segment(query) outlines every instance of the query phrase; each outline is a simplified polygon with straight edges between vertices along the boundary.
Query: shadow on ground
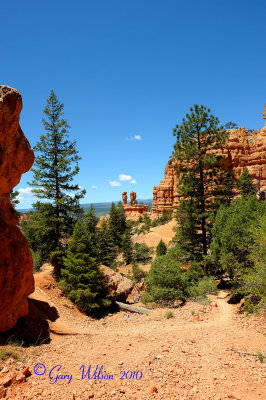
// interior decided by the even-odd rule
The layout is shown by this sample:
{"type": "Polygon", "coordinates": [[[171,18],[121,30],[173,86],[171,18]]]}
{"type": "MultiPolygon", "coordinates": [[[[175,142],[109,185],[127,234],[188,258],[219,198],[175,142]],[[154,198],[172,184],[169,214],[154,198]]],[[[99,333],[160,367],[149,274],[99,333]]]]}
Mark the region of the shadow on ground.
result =
{"type": "Polygon", "coordinates": [[[59,313],[55,307],[51,307],[47,302],[29,298],[28,300],[29,304],[29,314],[25,317],[19,318],[15,327],[0,335],[0,344],[5,345],[12,342],[19,343],[23,346],[35,345],[39,345],[50,342],[50,334],[49,321],[53,322],[59,317],[59,313]]]}

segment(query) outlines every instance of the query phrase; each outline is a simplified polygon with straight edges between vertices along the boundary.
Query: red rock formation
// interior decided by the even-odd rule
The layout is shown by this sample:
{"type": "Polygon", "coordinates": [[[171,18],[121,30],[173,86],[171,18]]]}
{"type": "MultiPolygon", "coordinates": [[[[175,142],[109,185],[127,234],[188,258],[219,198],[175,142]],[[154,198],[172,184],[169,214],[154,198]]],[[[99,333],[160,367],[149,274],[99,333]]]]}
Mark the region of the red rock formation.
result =
{"type": "Polygon", "coordinates": [[[133,205],[137,204],[136,203],[136,192],[132,191],[131,190],[130,197],[132,206],[133,205]]]}
{"type": "Polygon", "coordinates": [[[149,205],[140,204],[136,204],[136,192],[131,191],[130,196],[130,200],[131,198],[130,204],[127,204],[127,192],[122,192],[123,207],[125,212],[126,217],[132,219],[138,219],[141,214],[148,213],[149,209],[149,205]]]}
{"type": "Polygon", "coordinates": [[[127,192],[122,192],[122,198],[123,204],[127,204],[127,192]]]}
{"type": "Polygon", "coordinates": [[[138,218],[143,214],[148,213],[149,209],[149,207],[148,205],[140,204],[133,205],[127,204],[125,204],[123,205],[126,217],[130,219],[134,219],[138,218]]]}
{"type": "MultiPolygon", "coordinates": [[[[261,190],[266,189],[266,127],[254,132],[247,132],[243,127],[231,131],[228,139],[225,145],[218,151],[225,156],[223,161],[226,168],[233,168],[237,178],[241,175],[244,167],[247,167],[254,180],[253,181],[258,190],[259,172],[260,170],[260,180],[261,190]]],[[[152,212],[161,216],[163,209],[167,210],[178,207],[180,196],[177,189],[178,177],[175,167],[176,162],[175,159],[170,159],[165,168],[164,178],[159,185],[153,188],[153,201],[152,212]]]]}
{"type": "Polygon", "coordinates": [[[34,159],[33,152],[19,125],[19,117],[22,106],[22,98],[18,91],[7,86],[0,86],[0,332],[3,332],[15,325],[18,318],[27,315],[28,311],[28,305],[27,296],[34,291],[33,270],[33,266],[31,254],[26,240],[17,226],[18,222],[18,216],[10,201],[10,192],[19,182],[22,174],[29,170],[33,163],[34,159]]]}

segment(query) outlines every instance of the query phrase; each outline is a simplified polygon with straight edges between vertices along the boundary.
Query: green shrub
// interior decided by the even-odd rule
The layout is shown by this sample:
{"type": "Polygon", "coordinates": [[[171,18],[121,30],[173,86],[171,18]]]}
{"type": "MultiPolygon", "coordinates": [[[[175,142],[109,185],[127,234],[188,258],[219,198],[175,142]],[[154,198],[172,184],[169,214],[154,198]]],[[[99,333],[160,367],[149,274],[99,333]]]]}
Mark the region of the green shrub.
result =
{"type": "Polygon", "coordinates": [[[152,221],[151,226],[154,227],[166,224],[168,222],[172,219],[173,214],[173,210],[169,210],[167,213],[164,208],[163,211],[162,216],[152,221]]]}
{"type": "Polygon", "coordinates": [[[262,353],[261,352],[257,352],[257,356],[259,361],[261,362],[259,363],[263,363],[264,361],[264,357],[262,353]]]}
{"type": "Polygon", "coordinates": [[[146,292],[142,294],[141,298],[141,302],[145,304],[147,304],[153,302],[153,297],[150,293],[146,292]]]}
{"type": "Polygon", "coordinates": [[[23,358],[18,354],[12,350],[4,347],[0,352],[0,360],[4,361],[8,359],[9,358],[13,358],[15,361],[22,362],[24,361],[24,358],[23,358]]]}
{"type": "Polygon", "coordinates": [[[239,198],[228,207],[221,206],[217,213],[212,231],[213,239],[210,247],[212,263],[215,266],[213,272],[225,271],[231,278],[237,280],[242,276],[245,269],[251,267],[253,263],[250,259],[250,255],[255,242],[254,235],[251,235],[250,230],[251,226],[262,216],[266,214],[266,207],[265,202],[259,202],[255,196],[250,196],[246,198],[239,198]]]}
{"type": "Polygon", "coordinates": [[[167,247],[163,240],[161,239],[156,249],[156,255],[158,256],[165,255],[167,252],[167,247]]]}
{"type": "Polygon", "coordinates": [[[40,252],[41,251],[35,251],[31,249],[30,248],[33,260],[34,269],[35,273],[36,271],[37,273],[45,262],[47,260],[43,258],[40,252]]]}
{"type": "Polygon", "coordinates": [[[145,271],[142,270],[138,265],[135,260],[133,260],[132,265],[132,270],[133,278],[136,283],[139,282],[147,275],[145,271]]]}
{"type": "Polygon", "coordinates": [[[211,277],[203,277],[203,278],[188,288],[189,296],[194,299],[203,298],[201,297],[206,297],[207,294],[212,292],[216,292],[217,290],[214,279],[211,277]]]}
{"type": "MultiPolygon", "coordinates": [[[[253,224],[249,230],[251,236],[254,242],[252,246],[250,251],[249,260],[252,264],[252,266],[244,271],[242,278],[240,282],[238,291],[245,295],[250,295],[253,300],[253,307],[257,304],[258,308],[266,308],[266,267],[265,269],[266,261],[266,214],[253,222],[253,224]]],[[[253,309],[256,310],[256,307],[253,309]]]]}
{"type": "Polygon", "coordinates": [[[174,318],[172,317],[174,316],[172,311],[166,311],[165,315],[166,319],[174,318]]]}
{"type": "Polygon", "coordinates": [[[183,300],[187,297],[188,293],[187,291],[188,283],[185,272],[181,267],[181,263],[178,260],[178,252],[176,248],[172,248],[166,255],[158,257],[152,264],[149,274],[145,280],[147,286],[147,290],[151,297],[153,301],[163,303],[171,302],[177,299],[183,300]]]}
{"type": "Polygon", "coordinates": [[[134,259],[139,263],[145,264],[149,262],[151,257],[152,252],[153,250],[144,243],[135,243],[134,250],[134,259]]]}
{"type": "Polygon", "coordinates": [[[246,314],[246,315],[251,314],[257,314],[259,309],[259,307],[255,299],[247,298],[244,303],[243,307],[242,308],[242,312],[246,314]]]}

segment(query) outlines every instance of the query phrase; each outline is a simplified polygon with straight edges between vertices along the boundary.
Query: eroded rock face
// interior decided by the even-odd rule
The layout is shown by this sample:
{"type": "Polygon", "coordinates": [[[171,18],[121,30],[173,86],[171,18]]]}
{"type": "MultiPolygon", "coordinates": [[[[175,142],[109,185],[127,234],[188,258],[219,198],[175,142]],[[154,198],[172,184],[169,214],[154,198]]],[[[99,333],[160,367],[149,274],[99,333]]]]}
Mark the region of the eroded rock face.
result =
{"type": "MultiPolygon", "coordinates": [[[[261,190],[266,189],[266,127],[254,132],[247,132],[245,128],[242,127],[237,129],[231,130],[229,137],[225,145],[219,149],[219,153],[225,156],[223,160],[225,167],[228,169],[232,168],[236,174],[236,178],[239,178],[242,172],[244,167],[247,167],[249,172],[253,178],[254,183],[258,190],[259,184],[259,170],[260,172],[260,182],[261,190]]],[[[167,211],[178,206],[181,195],[178,193],[177,186],[179,178],[175,168],[176,161],[172,158],[167,164],[165,169],[164,178],[159,185],[153,188],[153,200],[152,213],[161,215],[164,209],[167,211]]]]}
{"type": "Polygon", "coordinates": [[[19,182],[22,174],[28,171],[32,165],[34,160],[34,155],[30,146],[19,125],[19,117],[22,106],[22,99],[20,93],[16,90],[7,86],[0,86],[0,332],[4,332],[15,325],[18,318],[27,315],[28,311],[28,305],[27,296],[34,291],[33,268],[33,264],[31,254],[26,240],[17,226],[18,222],[18,216],[10,201],[10,192],[19,182]]]}
{"type": "Polygon", "coordinates": [[[149,210],[149,205],[139,204],[134,205],[126,204],[127,205],[123,205],[126,218],[132,219],[136,219],[140,217],[141,215],[146,214],[147,214],[149,210]]]}

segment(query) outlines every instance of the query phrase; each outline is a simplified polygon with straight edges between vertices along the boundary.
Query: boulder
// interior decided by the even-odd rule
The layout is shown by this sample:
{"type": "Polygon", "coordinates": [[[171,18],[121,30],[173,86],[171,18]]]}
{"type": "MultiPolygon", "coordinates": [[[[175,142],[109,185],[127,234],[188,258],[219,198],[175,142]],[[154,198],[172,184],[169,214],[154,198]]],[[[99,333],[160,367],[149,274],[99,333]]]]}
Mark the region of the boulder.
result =
{"type": "Polygon", "coordinates": [[[10,192],[19,182],[22,174],[28,171],[32,165],[34,160],[34,155],[30,146],[19,125],[19,118],[22,107],[22,99],[20,93],[16,90],[7,86],[0,86],[0,332],[3,332],[13,327],[16,323],[18,318],[27,315],[29,310],[28,305],[27,296],[34,291],[33,268],[32,258],[27,241],[18,227],[18,215],[10,201],[10,192]]]}
{"type": "Polygon", "coordinates": [[[105,266],[101,266],[101,270],[104,276],[104,283],[105,283],[109,293],[114,300],[119,301],[125,301],[128,295],[131,291],[134,285],[132,281],[121,274],[117,272],[116,272],[110,268],[105,266]]]}

